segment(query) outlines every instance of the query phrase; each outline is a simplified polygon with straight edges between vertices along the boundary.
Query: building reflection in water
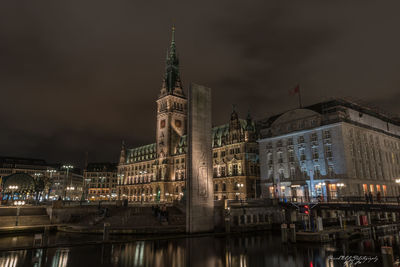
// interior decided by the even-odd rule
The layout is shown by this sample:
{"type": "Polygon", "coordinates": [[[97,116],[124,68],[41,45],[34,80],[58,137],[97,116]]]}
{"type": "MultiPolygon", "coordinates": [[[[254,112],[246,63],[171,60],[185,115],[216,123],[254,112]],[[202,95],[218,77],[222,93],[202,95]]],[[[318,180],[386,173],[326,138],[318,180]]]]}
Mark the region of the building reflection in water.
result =
{"type": "Polygon", "coordinates": [[[118,245],[113,245],[111,249],[112,257],[111,255],[112,266],[119,266],[123,267],[128,266],[164,266],[179,267],[184,266],[184,247],[178,242],[172,242],[160,240],[150,242],[140,241],[133,243],[118,245]]]}
{"type": "Polygon", "coordinates": [[[189,266],[194,267],[198,266],[233,267],[272,266],[292,267],[293,266],[334,266],[327,260],[335,249],[324,246],[307,247],[286,245],[280,244],[278,239],[266,236],[253,236],[225,238],[218,238],[210,236],[208,237],[158,241],[142,241],[120,245],[113,245],[110,250],[111,256],[111,266],[125,267],[130,266],[158,266],[162,267],[166,266],[177,267],[189,266]]]}
{"type": "Polygon", "coordinates": [[[12,251],[8,252],[4,252],[0,254],[0,266],[3,267],[17,267],[19,262],[24,262],[26,257],[27,251],[12,251]]]}
{"type": "Polygon", "coordinates": [[[54,267],[66,267],[68,263],[69,251],[71,251],[67,248],[61,248],[57,249],[53,257],[51,266],[54,267]]]}
{"type": "Polygon", "coordinates": [[[228,237],[221,237],[213,236],[160,240],[138,241],[129,243],[82,246],[73,246],[69,248],[55,248],[0,252],[0,267],[18,267],[23,266],[46,267],[85,267],[89,266],[104,267],[145,267],[149,266],[168,267],[182,267],[186,266],[195,267],[211,266],[216,267],[247,267],[268,266],[291,267],[315,266],[326,267],[341,266],[342,262],[332,260],[332,256],[337,257],[343,255],[356,255],[353,253],[360,253],[357,255],[380,255],[380,246],[385,245],[392,245],[396,257],[400,254],[399,235],[379,237],[375,239],[366,239],[354,242],[333,243],[328,245],[312,244],[281,244],[279,236],[261,233],[256,235],[235,235],[228,237]]]}

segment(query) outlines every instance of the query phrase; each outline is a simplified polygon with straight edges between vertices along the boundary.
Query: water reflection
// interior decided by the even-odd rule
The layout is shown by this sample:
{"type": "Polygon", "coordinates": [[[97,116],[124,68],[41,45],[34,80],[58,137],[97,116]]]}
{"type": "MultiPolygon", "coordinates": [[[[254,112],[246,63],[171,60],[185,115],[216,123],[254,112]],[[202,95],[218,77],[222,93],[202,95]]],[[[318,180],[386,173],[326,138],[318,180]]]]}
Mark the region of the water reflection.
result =
{"type": "MultiPolygon", "coordinates": [[[[379,255],[380,245],[393,245],[395,254],[399,254],[399,236],[397,235],[359,241],[322,245],[305,244],[289,245],[281,244],[280,237],[268,234],[238,236],[229,238],[212,236],[192,238],[148,241],[139,241],[121,244],[110,244],[94,246],[77,246],[66,248],[56,248],[16,251],[0,252],[0,266],[11,267],[27,266],[44,267],[48,266],[52,267],[99,266],[128,267],[134,266],[138,267],[157,266],[162,267],[205,266],[228,267],[278,266],[282,267],[303,266],[343,266],[343,262],[334,261],[330,258],[342,255],[379,255]]],[[[380,266],[379,261],[378,263],[365,266],[380,266]]]]}
{"type": "Polygon", "coordinates": [[[185,266],[185,247],[183,242],[174,242],[162,240],[158,240],[153,242],[143,241],[119,245],[113,245],[111,249],[112,253],[111,262],[112,266],[177,266],[175,267],[185,266]]]}
{"type": "Polygon", "coordinates": [[[19,263],[24,261],[25,258],[27,253],[26,251],[12,251],[14,252],[9,252],[8,255],[0,255],[0,266],[9,267],[13,267],[20,266],[19,263]]]}
{"type": "Polygon", "coordinates": [[[68,263],[69,249],[63,248],[59,249],[57,249],[54,256],[53,255],[51,267],[66,267],[68,263]]]}

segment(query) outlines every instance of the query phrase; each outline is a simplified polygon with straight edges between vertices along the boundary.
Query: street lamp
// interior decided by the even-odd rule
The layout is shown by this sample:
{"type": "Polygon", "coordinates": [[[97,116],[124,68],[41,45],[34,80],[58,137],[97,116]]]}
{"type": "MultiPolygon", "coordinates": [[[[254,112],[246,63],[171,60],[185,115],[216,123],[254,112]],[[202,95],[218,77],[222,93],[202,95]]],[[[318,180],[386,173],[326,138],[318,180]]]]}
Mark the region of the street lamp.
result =
{"type": "Polygon", "coordinates": [[[84,187],[84,193],[82,193],[82,195],[85,194],[86,196],[84,197],[86,201],[87,200],[89,199],[89,187],[91,179],[92,178],[85,178],[84,181],[85,182],[84,187]]]}
{"type": "MultiPolygon", "coordinates": [[[[400,186],[400,178],[399,178],[394,181],[400,186]]],[[[400,190],[399,189],[399,191],[400,191],[400,190]]],[[[398,201],[399,203],[399,200],[398,201]]]]}
{"type": "MultiPolygon", "coordinates": [[[[75,168],[71,165],[64,165],[63,164],[62,169],[66,169],[66,178],[64,182],[64,199],[66,198],[66,194],[67,192],[66,187],[67,181],[69,177],[69,170],[75,168]]],[[[71,184],[70,184],[72,187],[72,180],[71,178],[71,184]]]]}
{"type": "Polygon", "coordinates": [[[50,169],[46,170],[46,172],[50,175],[50,179],[49,177],[50,181],[46,184],[48,184],[48,192],[46,198],[47,200],[50,196],[51,187],[52,181],[52,177],[54,173],[55,175],[56,171],[57,170],[52,169],[48,170],[50,169]]]}
{"type": "MultiPolygon", "coordinates": [[[[40,179],[40,176],[44,175],[41,173],[34,173],[34,175],[36,178],[36,180],[40,179]]],[[[39,199],[39,192],[36,191],[36,187],[35,190],[35,199],[36,197],[35,201],[37,202],[39,199]]],[[[36,182],[38,182],[37,180],[36,182]]]]}
{"type": "Polygon", "coordinates": [[[240,200],[242,200],[241,196],[242,192],[241,193],[240,188],[243,188],[244,186],[243,182],[242,184],[241,182],[239,185],[238,183],[239,192],[239,196],[240,200]]]}
{"type": "Polygon", "coordinates": [[[117,175],[118,177],[118,200],[121,200],[121,194],[123,182],[124,176],[124,174],[121,174],[121,173],[117,175]]]}
{"type": "Polygon", "coordinates": [[[14,190],[17,190],[18,188],[19,187],[15,185],[11,185],[7,188],[12,191],[12,200],[14,200],[14,190]]]}
{"type": "MultiPolygon", "coordinates": [[[[72,191],[76,190],[75,189],[75,187],[73,186],[69,186],[66,188],[66,192],[67,191],[71,192],[69,193],[70,197],[72,195],[72,191]]],[[[72,199],[72,197],[69,198],[72,199]]]]}

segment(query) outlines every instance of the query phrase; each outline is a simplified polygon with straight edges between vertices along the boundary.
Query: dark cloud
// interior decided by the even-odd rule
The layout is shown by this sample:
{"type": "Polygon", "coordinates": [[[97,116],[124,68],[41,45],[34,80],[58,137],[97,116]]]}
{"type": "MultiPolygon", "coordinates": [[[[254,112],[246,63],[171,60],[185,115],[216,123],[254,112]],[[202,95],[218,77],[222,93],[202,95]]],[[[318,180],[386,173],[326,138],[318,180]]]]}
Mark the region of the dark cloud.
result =
{"type": "Polygon", "coordinates": [[[289,90],[300,83],[305,104],[310,104],[332,96],[348,96],[378,105],[392,113],[400,113],[400,109],[396,101],[399,97],[400,39],[398,33],[400,1],[387,1],[380,3],[373,1],[200,1],[191,3],[187,1],[87,1],[1,1],[0,6],[0,87],[3,102],[0,106],[0,142],[2,155],[41,157],[51,161],[69,161],[80,165],[87,150],[90,160],[117,160],[121,139],[132,146],[153,142],[155,133],[155,102],[161,85],[166,50],[169,44],[171,24],[177,27],[177,44],[181,62],[182,76],[186,89],[191,81],[213,88],[214,124],[225,123],[229,117],[232,104],[236,103],[243,117],[249,108],[256,118],[296,107],[296,98],[288,95],[289,90]]]}

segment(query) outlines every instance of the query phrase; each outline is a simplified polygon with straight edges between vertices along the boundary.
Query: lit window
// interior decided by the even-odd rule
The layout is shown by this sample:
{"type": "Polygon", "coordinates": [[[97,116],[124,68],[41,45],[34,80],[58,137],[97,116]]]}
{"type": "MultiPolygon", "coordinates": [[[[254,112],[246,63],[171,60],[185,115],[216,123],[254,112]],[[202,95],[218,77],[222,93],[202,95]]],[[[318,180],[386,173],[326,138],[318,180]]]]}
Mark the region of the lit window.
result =
{"type": "Polygon", "coordinates": [[[317,142],[318,140],[316,132],[315,134],[314,132],[311,136],[311,141],[313,142],[317,142]]]}
{"type": "Polygon", "coordinates": [[[319,157],[318,148],[317,147],[313,147],[312,150],[313,155],[313,159],[318,159],[319,157]]]}
{"type": "Polygon", "coordinates": [[[331,134],[329,130],[327,130],[323,132],[324,134],[324,139],[328,139],[331,138],[331,134]]]}
{"type": "Polygon", "coordinates": [[[295,176],[295,169],[296,168],[292,167],[290,169],[290,174],[293,179],[295,176]]]}
{"type": "Polygon", "coordinates": [[[327,158],[331,158],[332,156],[332,150],[331,145],[327,145],[325,146],[326,156],[327,158]]]}

